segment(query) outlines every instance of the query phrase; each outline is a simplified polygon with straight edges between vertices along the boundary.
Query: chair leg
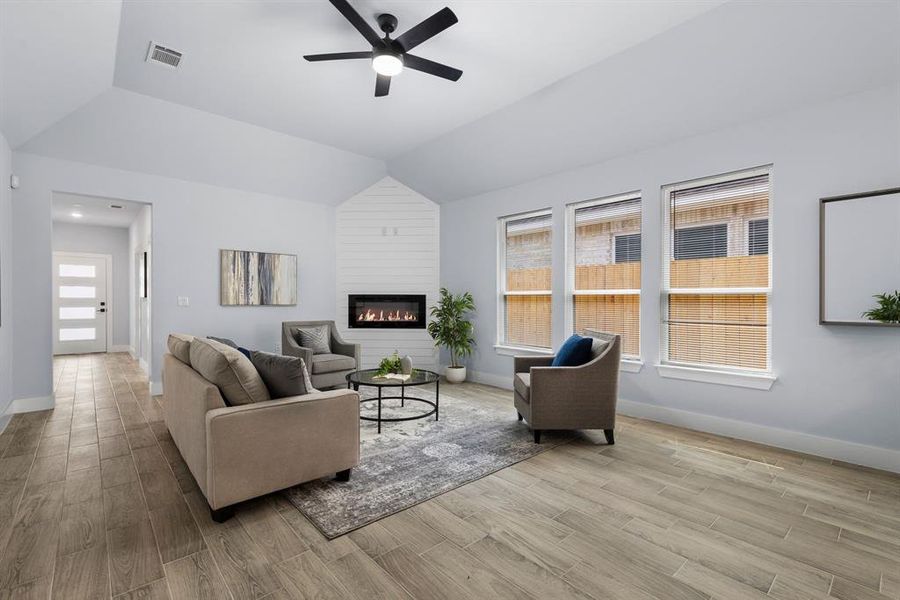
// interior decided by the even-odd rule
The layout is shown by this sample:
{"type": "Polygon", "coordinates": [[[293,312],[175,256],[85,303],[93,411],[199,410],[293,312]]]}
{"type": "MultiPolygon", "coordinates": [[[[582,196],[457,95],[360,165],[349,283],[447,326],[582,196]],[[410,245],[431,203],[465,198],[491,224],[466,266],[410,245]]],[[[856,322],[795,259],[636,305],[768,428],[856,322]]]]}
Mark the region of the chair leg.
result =
{"type": "Polygon", "coordinates": [[[517,411],[518,422],[519,421],[523,421],[523,415],[519,412],[517,411]]]}
{"type": "Polygon", "coordinates": [[[608,445],[615,445],[614,430],[612,429],[605,429],[604,432],[606,438],[608,443],[608,445]]]}
{"type": "Polygon", "coordinates": [[[347,469],[337,473],[335,477],[335,481],[346,482],[350,480],[351,472],[352,469],[347,469]]]}
{"type": "Polygon", "coordinates": [[[223,508],[215,509],[210,508],[210,515],[213,521],[217,523],[223,523],[227,521],[234,516],[234,511],[233,506],[228,506],[223,508]]]}
{"type": "Polygon", "coordinates": [[[533,431],[534,437],[534,441],[537,445],[541,443],[541,431],[536,429],[534,430],[533,431]]]}

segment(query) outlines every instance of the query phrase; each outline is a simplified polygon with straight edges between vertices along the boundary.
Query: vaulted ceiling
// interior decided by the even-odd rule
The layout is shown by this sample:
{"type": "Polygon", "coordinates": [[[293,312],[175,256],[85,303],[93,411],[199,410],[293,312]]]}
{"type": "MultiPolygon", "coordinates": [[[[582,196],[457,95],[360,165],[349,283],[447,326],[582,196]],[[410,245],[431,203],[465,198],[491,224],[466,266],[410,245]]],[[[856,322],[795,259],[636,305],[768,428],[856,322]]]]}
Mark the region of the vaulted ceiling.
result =
{"type": "Polygon", "coordinates": [[[451,200],[813,102],[900,80],[900,0],[859,0],[852,3],[679,1],[485,0],[349,0],[367,20],[388,11],[400,18],[400,33],[448,3],[461,22],[416,49],[421,55],[465,70],[457,84],[408,70],[396,78],[387,98],[373,98],[374,74],[366,61],[312,64],[301,60],[302,54],[366,49],[364,40],[326,0],[235,2],[7,0],[0,2],[0,127],[14,150],[328,203],[339,202],[389,172],[437,201],[451,200]],[[185,53],[177,71],[144,61],[151,40],[185,53]]]}

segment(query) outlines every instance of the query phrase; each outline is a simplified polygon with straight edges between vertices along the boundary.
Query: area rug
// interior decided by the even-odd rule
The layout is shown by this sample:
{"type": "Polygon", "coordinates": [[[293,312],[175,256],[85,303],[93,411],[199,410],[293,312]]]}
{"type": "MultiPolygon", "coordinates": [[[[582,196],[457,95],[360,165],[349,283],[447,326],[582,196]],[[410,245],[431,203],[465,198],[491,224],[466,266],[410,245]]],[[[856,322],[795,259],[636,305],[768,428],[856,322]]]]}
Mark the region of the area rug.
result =
{"type": "MultiPolygon", "coordinates": [[[[376,434],[376,423],[361,420],[361,457],[359,466],[353,469],[351,480],[345,483],[322,479],[284,490],[283,495],[330,540],[538,454],[570,440],[571,436],[563,432],[546,432],[540,444],[534,444],[532,432],[525,423],[517,421],[510,392],[479,385],[452,386],[444,383],[441,387],[440,420],[435,422],[433,415],[426,419],[396,423],[382,423],[382,434],[376,434]]],[[[408,401],[402,409],[399,400],[383,401],[383,416],[408,416],[430,410],[428,405],[408,401]]],[[[434,400],[434,390],[423,387],[410,388],[408,394],[434,400]]],[[[367,402],[361,406],[361,414],[368,416],[376,415],[376,402],[367,402]]],[[[362,387],[363,397],[371,397],[370,391],[362,387]]]]}

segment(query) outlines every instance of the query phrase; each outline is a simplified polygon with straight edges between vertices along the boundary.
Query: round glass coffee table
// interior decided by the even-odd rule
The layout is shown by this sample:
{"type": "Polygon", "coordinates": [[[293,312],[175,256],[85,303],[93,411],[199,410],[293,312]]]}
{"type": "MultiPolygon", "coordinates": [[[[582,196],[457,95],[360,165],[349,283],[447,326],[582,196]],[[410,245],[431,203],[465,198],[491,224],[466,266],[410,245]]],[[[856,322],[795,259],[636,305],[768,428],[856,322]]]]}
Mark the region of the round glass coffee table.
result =
{"type": "Polygon", "coordinates": [[[360,419],[378,423],[378,433],[381,433],[381,424],[387,422],[400,422],[426,418],[434,414],[436,422],[439,418],[439,387],[440,375],[434,372],[421,369],[414,369],[408,380],[403,381],[396,379],[381,377],[376,377],[377,370],[373,369],[355,371],[346,375],[347,387],[359,391],[360,386],[368,386],[377,388],[378,398],[365,398],[360,400],[360,404],[377,401],[378,405],[378,417],[360,416],[360,419]],[[407,417],[382,418],[382,400],[399,399],[403,408],[407,401],[423,403],[432,407],[431,411],[407,417]],[[425,399],[406,395],[406,388],[420,386],[430,384],[435,384],[435,402],[425,399]],[[385,388],[400,388],[400,395],[385,395],[385,388]]]}

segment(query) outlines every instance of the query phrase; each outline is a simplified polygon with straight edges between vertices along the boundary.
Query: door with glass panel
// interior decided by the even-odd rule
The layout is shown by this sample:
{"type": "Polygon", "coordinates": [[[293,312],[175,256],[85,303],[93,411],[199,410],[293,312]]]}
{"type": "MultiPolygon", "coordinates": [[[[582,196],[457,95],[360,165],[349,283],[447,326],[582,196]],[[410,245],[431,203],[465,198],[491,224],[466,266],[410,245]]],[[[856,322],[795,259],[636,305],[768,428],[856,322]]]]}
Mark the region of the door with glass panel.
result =
{"type": "Polygon", "coordinates": [[[108,257],[100,255],[53,253],[53,298],[54,354],[94,353],[107,351],[107,322],[109,306],[107,300],[107,277],[108,257]]]}

